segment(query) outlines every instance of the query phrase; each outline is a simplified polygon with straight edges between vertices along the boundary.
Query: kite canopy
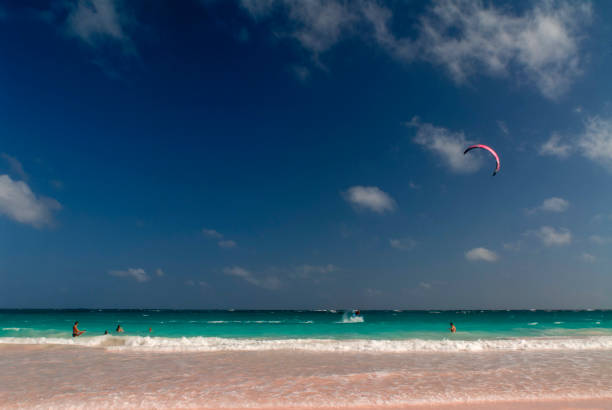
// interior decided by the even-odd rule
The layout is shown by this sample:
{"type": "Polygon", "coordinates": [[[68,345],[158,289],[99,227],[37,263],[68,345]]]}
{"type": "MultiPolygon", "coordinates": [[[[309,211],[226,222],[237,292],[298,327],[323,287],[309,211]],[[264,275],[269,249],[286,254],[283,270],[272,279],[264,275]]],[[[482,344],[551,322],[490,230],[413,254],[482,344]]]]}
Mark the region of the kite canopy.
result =
{"type": "Polygon", "coordinates": [[[476,144],[469,147],[464,151],[464,155],[468,152],[474,149],[478,148],[483,149],[488,151],[493,155],[496,160],[496,166],[495,170],[492,175],[495,176],[500,169],[500,160],[498,155],[493,149],[488,146],[481,144],[476,144]]]}

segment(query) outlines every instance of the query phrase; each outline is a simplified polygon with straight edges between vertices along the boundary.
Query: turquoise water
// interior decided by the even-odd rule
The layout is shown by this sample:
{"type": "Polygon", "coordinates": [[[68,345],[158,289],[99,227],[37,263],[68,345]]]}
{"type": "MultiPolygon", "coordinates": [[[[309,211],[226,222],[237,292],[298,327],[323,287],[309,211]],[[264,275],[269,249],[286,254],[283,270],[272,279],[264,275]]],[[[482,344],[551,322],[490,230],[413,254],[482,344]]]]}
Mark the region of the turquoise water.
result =
{"type": "Polygon", "coordinates": [[[465,311],[361,311],[362,322],[351,318],[350,312],[330,310],[320,311],[245,311],[129,310],[0,310],[0,338],[71,338],[72,323],[79,320],[79,329],[88,331],[84,336],[100,336],[107,330],[113,335],[117,325],[121,324],[125,331],[121,336],[148,336],[170,338],[197,337],[284,339],[354,339],[393,340],[410,339],[441,340],[449,337],[449,322],[453,322],[459,331],[451,337],[460,340],[511,338],[602,336],[612,336],[612,310],[556,311],[530,310],[495,311],[477,310],[465,311]]]}

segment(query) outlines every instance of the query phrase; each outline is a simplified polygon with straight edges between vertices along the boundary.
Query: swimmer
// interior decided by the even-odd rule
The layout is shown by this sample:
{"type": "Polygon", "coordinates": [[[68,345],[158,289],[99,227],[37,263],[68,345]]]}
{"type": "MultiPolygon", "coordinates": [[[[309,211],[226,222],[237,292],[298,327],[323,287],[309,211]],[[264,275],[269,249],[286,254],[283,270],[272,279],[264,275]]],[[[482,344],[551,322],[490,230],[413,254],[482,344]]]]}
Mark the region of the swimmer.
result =
{"type": "Polygon", "coordinates": [[[78,321],[75,321],[72,332],[72,337],[77,337],[84,333],[86,331],[84,330],[79,330],[78,327],[78,321]]]}
{"type": "Polygon", "coordinates": [[[120,333],[123,332],[124,332],[124,331],[120,324],[119,324],[116,329],[116,332],[120,333]]]}
{"type": "Polygon", "coordinates": [[[449,329],[451,333],[456,333],[456,328],[455,326],[451,321],[450,325],[450,329],[449,329]]]}

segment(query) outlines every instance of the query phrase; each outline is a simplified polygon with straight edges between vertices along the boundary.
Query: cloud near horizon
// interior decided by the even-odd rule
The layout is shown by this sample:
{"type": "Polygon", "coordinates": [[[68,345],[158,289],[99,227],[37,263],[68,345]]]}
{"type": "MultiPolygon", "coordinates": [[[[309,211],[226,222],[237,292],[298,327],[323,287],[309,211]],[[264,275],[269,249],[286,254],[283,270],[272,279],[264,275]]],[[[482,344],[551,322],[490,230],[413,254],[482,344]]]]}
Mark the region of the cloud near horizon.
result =
{"type": "Polygon", "coordinates": [[[230,276],[234,276],[239,278],[253,285],[264,289],[271,290],[278,290],[281,286],[281,282],[276,276],[268,275],[262,278],[256,276],[250,271],[246,269],[239,266],[235,266],[231,267],[227,267],[223,269],[223,273],[230,276]]]}
{"type": "Polygon", "coordinates": [[[345,200],[357,208],[372,211],[381,214],[394,211],[397,207],[395,200],[388,194],[375,186],[354,186],[342,193],[345,200]]]}
{"type": "Polygon", "coordinates": [[[108,275],[124,278],[131,278],[135,280],[140,283],[148,282],[151,279],[144,269],[140,268],[129,268],[126,270],[112,270],[108,271],[108,275]]]}

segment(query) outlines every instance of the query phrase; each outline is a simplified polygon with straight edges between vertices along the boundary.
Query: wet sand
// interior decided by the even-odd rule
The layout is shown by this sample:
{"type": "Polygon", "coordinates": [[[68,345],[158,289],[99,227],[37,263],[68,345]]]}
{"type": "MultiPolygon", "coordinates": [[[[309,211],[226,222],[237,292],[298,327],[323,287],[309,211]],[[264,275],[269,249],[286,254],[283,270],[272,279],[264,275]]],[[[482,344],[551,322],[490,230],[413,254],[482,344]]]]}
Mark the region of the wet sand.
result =
{"type": "Polygon", "coordinates": [[[289,351],[187,353],[117,352],[99,348],[47,345],[0,345],[0,408],[173,408],[358,409],[405,409],[420,408],[443,409],[515,409],[524,408],[547,409],[557,408],[596,409],[612,408],[612,356],[606,351],[446,353],[371,354],[347,353],[320,353],[289,351]]]}

